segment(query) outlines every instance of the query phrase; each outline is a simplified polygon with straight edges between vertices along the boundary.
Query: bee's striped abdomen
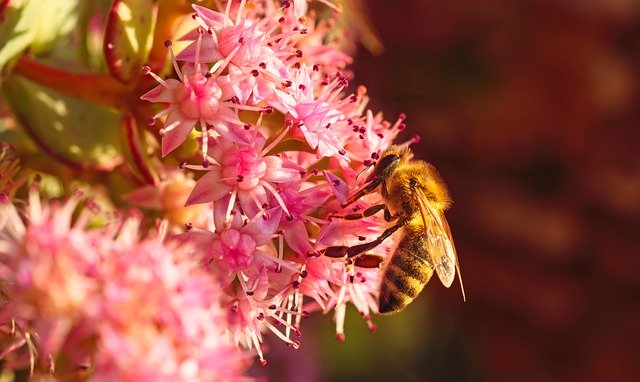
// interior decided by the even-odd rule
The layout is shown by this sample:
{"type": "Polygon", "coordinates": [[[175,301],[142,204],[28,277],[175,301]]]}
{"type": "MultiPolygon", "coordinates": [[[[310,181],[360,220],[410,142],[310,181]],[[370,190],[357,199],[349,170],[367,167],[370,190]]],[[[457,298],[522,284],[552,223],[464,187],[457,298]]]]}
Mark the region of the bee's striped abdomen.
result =
{"type": "Polygon", "coordinates": [[[379,313],[384,314],[390,314],[395,313],[403,309],[417,297],[431,277],[434,270],[430,263],[426,261],[427,256],[425,249],[424,241],[421,235],[409,232],[407,232],[400,242],[396,250],[391,257],[382,274],[378,304],[379,313]]]}

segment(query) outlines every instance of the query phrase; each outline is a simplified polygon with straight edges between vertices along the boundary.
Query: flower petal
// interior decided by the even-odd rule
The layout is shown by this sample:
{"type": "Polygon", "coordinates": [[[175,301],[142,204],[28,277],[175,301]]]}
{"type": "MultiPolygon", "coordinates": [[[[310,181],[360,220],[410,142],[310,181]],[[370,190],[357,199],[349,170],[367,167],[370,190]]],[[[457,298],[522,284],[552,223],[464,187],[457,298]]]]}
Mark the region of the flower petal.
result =
{"type": "MultiPolygon", "coordinates": [[[[212,38],[206,35],[202,39],[198,58],[200,63],[209,62],[209,63],[218,61],[224,58],[217,48],[212,38]]],[[[196,63],[197,41],[194,41],[180,52],[176,57],[177,60],[196,63]]]]}
{"type": "Polygon", "coordinates": [[[175,88],[181,84],[181,82],[173,78],[165,79],[165,84],[161,84],[155,87],[140,97],[140,99],[152,102],[175,103],[173,92],[175,88]]]}
{"type": "Polygon", "coordinates": [[[287,163],[283,163],[282,159],[276,156],[267,156],[263,158],[267,166],[266,173],[262,179],[269,182],[281,183],[285,182],[294,181],[300,179],[300,171],[292,168],[286,167],[287,163]]]}
{"type": "Polygon", "coordinates": [[[279,206],[266,211],[266,214],[256,214],[246,226],[242,228],[242,232],[251,235],[254,239],[257,245],[261,245],[266,243],[271,240],[272,237],[275,233],[280,221],[282,210],[279,206]]]}
{"type": "Polygon", "coordinates": [[[198,5],[192,5],[193,8],[199,17],[201,17],[206,24],[210,27],[214,33],[220,32],[223,28],[228,27],[233,25],[233,21],[223,14],[198,5]]]}
{"type": "Polygon", "coordinates": [[[299,221],[289,225],[285,231],[284,236],[285,240],[292,250],[301,255],[305,255],[309,252],[313,251],[308,234],[304,225],[301,221],[299,221]]]}
{"type": "Polygon", "coordinates": [[[171,112],[168,117],[165,126],[169,127],[172,123],[176,125],[173,127],[162,136],[162,156],[164,157],[183,143],[195,125],[196,121],[188,119],[180,120],[176,117],[171,118],[178,113],[176,112],[171,112]],[[169,122],[173,120],[176,121],[169,122]]]}
{"type": "Polygon", "coordinates": [[[332,189],[334,194],[338,200],[341,204],[345,202],[348,196],[349,188],[347,184],[341,179],[339,177],[328,171],[322,171],[332,189]]]}
{"type": "Polygon", "coordinates": [[[211,202],[218,200],[228,194],[231,189],[229,185],[222,181],[220,181],[221,176],[221,172],[220,168],[216,166],[210,170],[196,182],[195,186],[188,198],[186,202],[187,206],[193,204],[211,202]]]}

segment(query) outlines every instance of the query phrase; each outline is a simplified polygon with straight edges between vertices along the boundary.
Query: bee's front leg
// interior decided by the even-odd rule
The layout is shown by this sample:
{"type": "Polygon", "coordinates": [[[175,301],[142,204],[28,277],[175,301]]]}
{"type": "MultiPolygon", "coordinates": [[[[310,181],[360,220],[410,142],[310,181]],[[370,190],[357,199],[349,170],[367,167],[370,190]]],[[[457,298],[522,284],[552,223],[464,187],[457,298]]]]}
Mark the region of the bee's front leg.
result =
{"type": "Polygon", "coordinates": [[[397,219],[397,214],[393,215],[386,204],[378,204],[367,208],[363,212],[359,213],[353,213],[345,215],[331,215],[330,218],[336,218],[348,220],[357,220],[362,218],[371,216],[375,214],[381,210],[384,210],[384,217],[385,221],[390,222],[397,219]]]}
{"type": "Polygon", "coordinates": [[[373,249],[405,224],[403,220],[388,228],[377,238],[371,242],[350,246],[330,246],[320,251],[320,253],[328,257],[338,258],[342,257],[351,258],[373,249]]]}

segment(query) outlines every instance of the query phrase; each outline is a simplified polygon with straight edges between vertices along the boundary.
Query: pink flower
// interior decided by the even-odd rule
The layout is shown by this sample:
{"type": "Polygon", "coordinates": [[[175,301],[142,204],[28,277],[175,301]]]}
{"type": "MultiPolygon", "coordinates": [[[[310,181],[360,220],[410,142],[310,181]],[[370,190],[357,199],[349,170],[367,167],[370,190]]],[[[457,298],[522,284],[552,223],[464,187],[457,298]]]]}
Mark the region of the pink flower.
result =
{"type": "Polygon", "coordinates": [[[273,209],[263,214],[257,214],[250,221],[243,225],[240,225],[239,219],[234,219],[229,227],[220,231],[220,233],[214,233],[205,260],[218,266],[230,273],[236,274],[237,271],[246,270],[252,265],[256,256],[266,258],[271,257],[268,253],[258,248],[270,242],[276,231],[280,217],[281,211],[278,209],[273,209]]]}
{"type": "MultiPolygon", "coordinates": [[[[223,60],[227,61],[229,66],[229,75],[225,78],[227,85],[242,104],[246,104],[251,96],[255,104],[269,96],[277,86],[289,80],[289,73],[284,63],[287,58],[295,54],[293,47],[295,40],[305,32],[299,28],[283,31],[277,34],[272,33],[276,28],[286,26],[285,19],[292,19],[291,15],[281,16],[279,12],[275,12],[264,18],[259,19],[256,10],[246,10],[243,1],[236,10],[235,20],[230,19],[231,3],[230,0],[224,14],[197,5],[193,6],[198,20],[204,29],[208,31],[210,37],[200,42],[193,33],[186,35],[187,39],[191,38],[195,41],[178,55],[178,59],[192,62],[198,58],[198,49],[200,49],[200,58],[212,62],[223,60]]],[[[283,9],[288,9],[289,5],[284,4],[283,9]]]]}
{"type": "Polygon", "coordinates": [[[241,145],[220,139],[215,142],[210,148],[207,157],[209,161],[206,167],[190,167],[208,171],[197,182],[187,201],[187,205],[198,203],[215,202],[230,194],[227,211],[227,220],[235,201],[239,201],[240,206],[245,214],[252,217],[269,206],[269,194],[273,196],[278,204],[282,207],[285,213],[289,213],[277,189],[279,184],[290,182],[300,179],[300,168],[287,159],[272,155],[266,155],[270,150],[272,146],[264,147],[266,140],[262,135],[256,132],[250,145],[241,145]]]}
{"type": "Polygon", "coordinates": [[[371,110],[367,110],[365,116],[357,120],[353,120],[351,127],[355,134],[350,135],[348,140],[345,144],[346,149],[353,155],[354,159],[366,165],[371,163],[389,147],[398,134],[405,128],[404,123],[405,115],[401,114],[393,125],[384,120],[381,113],[374,115],[371,110]]]}
{"type": "MultiPolygon", "coordinates": [[[[9,299],[0,309],[0,318],[3,323],[14,319],[26,341],[34,333],[39,337],[38,348],[40,352],[56,356],[69,345],[67,339],[73,337],[73,333],[85,331],[88,323],[83,320],[83,312],[94,307],[96,302],[94,296],[100,284],[92,275],[94,267],[100,256],[92,243],[98,238],[95,234],[85,233],[83,229],[88,220],[88,211],[81,215],[73,227],[70,221],[79,198],[73,198],[61,206],[41,206],[38,197],[31,194],[29,208],[29,224],[25,225],[14,207],[7,200],[0,206],[2,218],[0,222],[0,277],[4,281],[2,293],[9,299]]],[[[83,358],[71,358],[71,362],[81,362],[83,358]]],[[[79,349],[89,350],[85,346],[78,343],[79,349]]]]}
{"type": "Polygon", "coordinates": [[[97,318],[100,341],[96,350],[95,363],[96,374],[99,380],[238,380],[247,364],[245,358],[224,337],[226,326],[224,313],[219,306],[221,295],[219,287],[211,276],[204,271],[188,251],[180,250],[176,247],[166,246],[153,237],[140,241],[133,232],[137,232],[137,221],[129,221],[112,244],[111,252],[114,259],[108,262],[111,277],[105,278],[104,293],[104,302],[97,318]]]}
{"type": "Polygon", "coordinates": [[[30,198],[27,223],[23,222],[15,208],[5,200],[0,202],[0,275],[3,279],[2,292],[7,299],[0,308],[2,322],[14,321],[17,341],[6,344],[1,353],[24,350],[29,355],[14,367],[26,367],[30,361],[38,375],[50,374],[61,379],[77,378],[77,370],[85,370],[89,379],[97,381],[128,380],[174,381],[179,380],[240,380],[248,362],[239,350],[225,339],[226,318],[219,305],[222,295],[217,280],[204,270],[188,246],[178,247],[164,244],[162,239],[166,226],[160,226],[160,232],[141,239],[139,217],[129,218],[121,224],[116,221],[100,229],[88,229],[89,211],[84,209],[74,222],[72,216],[79,200],[77,196],[62,205],[44,206],[33,192],[30,198]]]}
{"type": "Polygon", "coordinates": [[[309,74],[306,66],[301,66],[297,72],[290,91],[288,92],[276,89],[275,94],[289,116],[292,125],[297,128],[312,149],[317,149],[318,156],[326,156],[330,157],[339,154],[348,160],[348,157],[338,137],[344,134],[347,128],[347,122],[342,113],[338,110],[341,101],[335,99],[344,84],[341,77],[329,84],[316,96],[316,86],[309,74]]]}
{"type": "Polygon", "coordinates": [[[313,175],[309,173],[304,178],[281,189],[280,195],[289,213],[282,216],[280,224],[284,239],[292,250],[299,255],[305,255],[314,250],[307,229],[307,225],[312,224],[321,225],[326,224],[325,220],[312,216],[313,211],[317,210],[329,198],[330,193],[327,189],[326,185],[315,185],[306,181],[313,175]]]}
{"type": "Polygon", "coordinates": [[[292,310],[294,300],[302,300],[297,290],[300,282],[301,265],[283,258],[272,245],[272,238],[277,237],[276,230],[281,220],[282,209],[278,207],[257,215],[249,221],[244,221],[239,210],[235,208],[231,211],[232,221],[226,226],[226,203],[214,204],[213,219],[206,228],[195,228],[179,237],[181,242],[195,244],[205,255],[203,260],[208,270],[220,280],[225,287],[225,304],[228,308],[227,319],[227,330],[234,342],[244,343],[250,348],[255,348],[262,362],[266,363],[261,348],[263,330],[269,330],[291,346],[298,347],[298,343],[290,338],[291,333],[298,333],[297,325],[292,323],[291,318],[295,316],[297,321],[302,314],[302,305],[298,304],[296,310],[292,310]],[[285,326],[284,334],[277,326],[285,326]],[[283,315],[291,317],[283,321],[283,315]]]}
{"type": "MultiPolygon", "coordinates": [[[[298,36],[306,32],[299,30],[294,30],[273,34],[276,27],[284,22],[284,18],[277,12],[260,19],[255,10],[246,10],[243,1],[235,11],[236,15],[235,20],[230,19],[231,1],[228,1],[224,14],[196,5],[192,6],[206,31],[210,31],[211,38],[206,40],[202,47],[203,58],[209,61],[217,61],[221,59],[228,59],[230,63],[247,73],[252,70],[263,71],[277,77],[286,74],[286,70],[280,58],[286,52],[291,50],[293,42],[284,38],[298,36]]],[[[196,41],[179,54],[179,59],[188,61],[192,60],[197,50],[196,41]]],[[[288,4],[284,4],[283,9],[289,8],[288,4]]]]}
{"type": "MultiPolygon", "coordinates": [[[[317,15],[314,13],[309,13],[306,17],[306,25],[307,33],[298,40],[295,47],[303,53],[299,59],[303,63],[310,67],[317,67],[323,75],[328,75],[333,76],[337,73],[343,70],[354,61],[348,54],[341,50],[336,39],[330,37],[336,22],[333,18],[328,20],[317,20],[317,15]]],[[[295,6],[302,8],[303,3],[306,9],[306,0],[294,1],[295,6]]]]}
{"type": "Polygon", "coordinates": [[[166,155],[183,143],[195,125],[199,123],[202,135],[205,140],[210,133],[207,132],[210,128],[218,134],[232,141],[240,143],[247,143],[248,139],[241,128],[243,124],[239,119],[236,112],[231,108],[232,104],[227,103],[222,100],[223,92],[216,78],[209,78],[207,69],[198,64],[194,66],[186,65],[180,71],[176,62],[175,66],[180,80],[171,79],[163,80],[155,76],[161,84],[144,94],[140,99],[149,101],[168,103],[169,107],[156,115],[153,120],[167,114],[165,126],[161,131],[162,139],[162,156],[166,155]]]}

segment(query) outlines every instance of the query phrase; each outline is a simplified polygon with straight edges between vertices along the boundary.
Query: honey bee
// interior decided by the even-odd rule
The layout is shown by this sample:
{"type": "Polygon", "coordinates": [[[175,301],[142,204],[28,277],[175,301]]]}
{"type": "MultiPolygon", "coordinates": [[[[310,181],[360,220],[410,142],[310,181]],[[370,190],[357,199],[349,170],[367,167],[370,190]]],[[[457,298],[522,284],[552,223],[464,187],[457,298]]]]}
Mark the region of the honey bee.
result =
{"type": "Polygon", "coordinates": [[[443,212],[450,207],[452,201],[446,186],[435,167],[423,160],[412,160],[413,154],[408,147],[394,145],[389,147],[382,155],[362,187],[349,197],[341,207],[345,207],[379,188],[384,203],[371,206],[362,212],[333,217],[351,220],[360,219],[383,211],[385,220],[394,224],[388,228],[376,239],[370,242],[352,246],[331,246],[324,249],[323,254],[330,257],[344,257],[354,260],[355,265],[373,267],[381,265],[382,257],[367,253],[401,228],[402,235],[394,252],[383,267],[378,300],[378,310],[380,314],[391,314],[401,311],[416,298],[428,282],[435,271],[445,287],[450,287],[457,271],[463,297],[466,300],[455,248],[449,226],[443,212]]]}

